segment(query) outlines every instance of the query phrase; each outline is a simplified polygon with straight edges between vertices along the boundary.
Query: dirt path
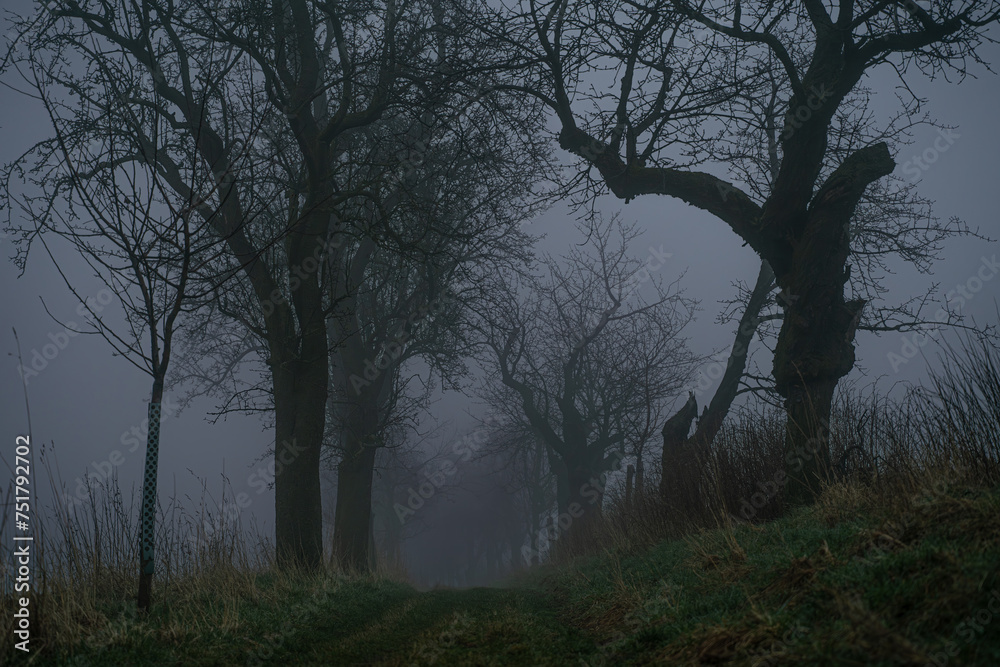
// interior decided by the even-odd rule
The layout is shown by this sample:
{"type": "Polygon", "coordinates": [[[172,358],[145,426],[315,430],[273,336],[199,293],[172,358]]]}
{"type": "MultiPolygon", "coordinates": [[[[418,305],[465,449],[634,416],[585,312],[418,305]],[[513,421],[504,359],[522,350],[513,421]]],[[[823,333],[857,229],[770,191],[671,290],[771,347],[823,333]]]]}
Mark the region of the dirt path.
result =
{"type": "Polygon", "coordinates": [[[275,655],[276,664],[371,665],[395,666],[414,665],[580,665],[580,659],[595,653],[593,642],[563,623],[549,603],[532,591],[495,588],[466,589],[389,594],[377,605],[361,603],[338,608],[324,617],[318,613],[315,625],[297,635],[281,653],[275,655]]]}

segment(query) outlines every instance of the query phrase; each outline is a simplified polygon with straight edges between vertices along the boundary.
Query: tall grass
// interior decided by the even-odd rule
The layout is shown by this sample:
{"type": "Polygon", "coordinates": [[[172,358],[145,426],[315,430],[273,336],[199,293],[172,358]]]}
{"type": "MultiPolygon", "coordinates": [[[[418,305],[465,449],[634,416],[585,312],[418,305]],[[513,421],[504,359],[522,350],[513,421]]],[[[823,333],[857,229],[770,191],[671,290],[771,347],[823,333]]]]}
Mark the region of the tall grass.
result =
{"type": "MultiPolygon", "coordinates": [[[[98,641],[105,634],[123,631],[135,621],[138,574],[139,497],[135,488],[123,494],[115,474],[105,480],[87,478],[84,498],[68,498],[43,449],[43,467],[54,502],[40,509],[33,506],[30,599],[32,653],[98,641]]],[[[257,578],[273,569],[273,546],[252,526],[247,529],[238,517],[222,520],[220,515],[232,490],[224,483],[222,496],[217,503],[204,485],[196,513],[189,512],[175,496],[159,507],[156,528],[156,564],[153,615],[162,617],[166,627],[180,628],[203,622],[207,601],[251,599],[259,595],[257,578]]],[[[25,593],[15,593],[13,575],[0,578],[0,603],[3,609],[0,631],[13,638],[15,601],[25,593]]],[[[0,546],[0,568],[6,575],[17,571],[10,540],[0,546]]],[[[0,534],[6,534],[13,507],[8,496],[0,524],[0,534]]],[[[0,645],[0,663],[9,662],[15,652],[10,640],[0,645]]]]}
{"type": "Polygon", "coordinates": [[[936,464],[949,466],[977,478],[996,480],[1000,466],[1000,351],[987,342],[964,338],[959,349],[945,347],[941,356],[942,370],[932,375],[928,386],[914,392],[915,413],[928,459],[936,464]]]}
{"type": "MultiPolygon", "coordinates": [[[[831,485],[859,487],[872,499],[889,498],[942,480],[971,485],[992,485],[1000,482],[1000,352],[987,342],[964,338],[957,347],[942,346],[940,370],[932,371],[926,384],[909,389],[902,398],[893,400],[880,394],[874,385],[863,391],[851,386],[838,391],[830,419],[831,485]]],[[[659,475],[650,474],[644,493],[635,493],[626,508],[621,490],[610,493],[601,532],[591,543],[595,548],[641,549],[659,540],[733,522],[758,522],[771,520],[784,515],[783,489],[785,416],[781,410],[761,403],[754,408],[737,408],[720,430],[702,467],[700,483],[688,488],[693,497],[662,499],[658,493],[659,475]]]]}

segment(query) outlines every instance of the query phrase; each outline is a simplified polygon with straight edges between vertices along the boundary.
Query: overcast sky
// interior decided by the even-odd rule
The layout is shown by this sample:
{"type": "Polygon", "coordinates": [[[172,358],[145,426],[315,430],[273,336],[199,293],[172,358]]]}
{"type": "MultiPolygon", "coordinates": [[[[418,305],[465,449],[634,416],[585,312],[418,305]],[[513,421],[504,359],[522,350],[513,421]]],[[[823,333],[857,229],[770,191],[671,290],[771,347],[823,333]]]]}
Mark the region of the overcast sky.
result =
{"type": "MultiPolygon", "coordinates": [[[[27,432],[26,412],[12,327],[16,327],[25,364],[42,357],[46,366],[28,384],[34,445],[51,442],[70,495],[85,472],[104,468],[119,451],[117,470],[122,489],[139,488],[144,447],[130,451],[130,431],[142,427],[150,391],[150,379],[123,359],[112,357],[108,343],[97,337],[63,337],[64,330],[46,314],[41,300],[60,320],[79,320],[74,301],[41,248],[31,255],[26,273],[21,278],[9,260],[14,251],[8,239],[0,240],[0,314],[0,445],[4,460],[11,462],[15,436],[27,432]]],[[[929,99],[928,111],[944,124],[958,126],[945,148],[920,176],[919,193],[936,202],[936,214],[943,219],[956,215],[994,239],[1000,237],[996,200],[1000,135],[996,127],[996,110],[1000,105],[997,77],[976,67],[975,75],[958,87],[943,80],[929,82],[916,72],[909,79],[912,89],[929,99]]],[[[733,297],[732,281],[754,281],[759,260],[725,225],[710,216],[667,198],[640,198],[626,205],[609,197],[601,200],[604,212],[620,211],[625,220],[636,222],[647,232],[633,254],[643,260],[653,246],[673,255],[660,271],[667,281],[687,270],[683,284],[689,296],[701,300],[702,311],[688,332],[695,352],[707,354],[730,344],[734,326],[720,327],[715,322],[720,300],[733,297]]],[[[273,491],[258,492],[249,479],[261,464],[252,464],[274,440],[255,417],[235,415],[212,426],[205,420],[214,403],[205,400],[162,422],[159,471],[161,501],[174,493],[197,497],[201,478],[217,493],[223,469],[237,492],[246,490],[253,501],[247,511],[273,531],[273,491]]],[[[886,281],[892,303],[923,292],[932,281],[942,283],[936,300],[943,305],[946,293],[960,285],[976,286],[975,276],[982,261],[1000,255],[998,244],[969,239],[950,240],[933,276],[922,276],[905,265],[886,281]]],[[[9,162],[51,130],[36,102],[0,87],[0,161],[9,162]]],[[[925,362],[918,357],[894,370],[887,355],[904,348],[900,333],[878,337],[861,331],[857,338],[859,367],[850,377],[881,377],[884,389],[898,381],[918,381],[927,374],[925,362]]],[[[547,235],[540,248],[556,253],[579,240],[565,209],[555,209],[531,223],[533,232],[547,235]]],[[[995,322],[1000,277],[986,281],[961,310],[981,323],[995,322]]],[[[902,178],[908,161],[934,147],[938,133],[923,129],[895,158],[902,178]]],[[[470,402],[459,396],[444,396],[433,408],[436,417],[461,422],[470,402]]],[[[60,258],[83,286],[82,293],[99,297],[99,285],[86,283],[87,274],[69,249],[55,245],[60,258]]],[[[896,108],[887,67],[869,83],[880,93],[876,103],[885,111],[896,108]]],[[[1000,49],[983,49],[986,60],[1000,65],[1000,49]]],[[[0,475],[0,490],[6,492],[9,474],[0,475]]],[[[759,356],[763,368],[770,369],[770,360],[759,356]]]]}

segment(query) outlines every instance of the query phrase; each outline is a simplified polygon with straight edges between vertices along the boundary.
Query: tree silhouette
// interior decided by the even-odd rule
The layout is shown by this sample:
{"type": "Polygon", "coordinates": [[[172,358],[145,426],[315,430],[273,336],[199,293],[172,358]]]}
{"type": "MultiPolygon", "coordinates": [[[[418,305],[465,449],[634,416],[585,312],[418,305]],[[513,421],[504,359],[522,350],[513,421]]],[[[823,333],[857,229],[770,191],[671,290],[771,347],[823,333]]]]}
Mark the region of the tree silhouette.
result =
{"type": "MultiPolygon", "coordinates": [[[[508,45],[512,66],[519,62],[527,74],[519,90],[544,101],[558,121],[558,144],[584,162],[577,189],[592,196],[602,186],[626,202],[640,195],[665,194],[715,215],[768,263],[784,296],[784,315],[774,354],[773,379],[786,408],[787,499],[794,503],[810,501],[829,472],[828,420],[834,388],[855,362],[853,341],[868,302],[866,295],[844,293],[851,276],[852,224],[867,193],[896,167],[889,149],[907,130],[894,122],[880,128],[862,107],[852,107],[865,74],[882,65],[893,66],[904,84],[910,65],[930,75],[948,68],[963,75],[968,58],[981,63],[976,50],[1000,15],[997,2],[953,3],[935,0],[927,7],[911,2],[749,2],[691,4],[685,0],[593,4],[564,0],[546,2],[527,1],[510,10],[500,10],[480,28],[508,45]],[[767,142],[759,131],[760,110],[776,102],[782,118],[773,149],[779,160],[774,178],[752,167],[756,156],[767,155],[767,142]],[[751,176],[741,187],[704,169],[703,165],[751,176]],[[731,150],[749,136],[751,149],[742,153],[731,150]]],[[[919,99],[903,106],[904,119],[919,112],[919,99]]],[[[905,239],[907,231],[896,228],[887,238],[905,239]]],[[[929,237],[933,239],[943,227],[931,224],[929,237]]],[[[896,200],[902,189],[895,187],[889,200],[896,200]]]]}

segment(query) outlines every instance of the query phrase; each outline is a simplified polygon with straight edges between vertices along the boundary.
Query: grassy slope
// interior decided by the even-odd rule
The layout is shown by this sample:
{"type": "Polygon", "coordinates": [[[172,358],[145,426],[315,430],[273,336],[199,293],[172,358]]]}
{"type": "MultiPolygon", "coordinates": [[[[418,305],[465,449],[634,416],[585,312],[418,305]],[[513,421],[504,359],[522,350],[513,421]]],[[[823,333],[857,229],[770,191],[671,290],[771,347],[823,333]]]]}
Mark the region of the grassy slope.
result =
{"type": "Polygon", "coordinates": [[[940,656],[940,663],[968,665],[1000,665],[1000,490],[974,492],[945,489],[895,503],[895,507],[873,507],[847,492],[829,494],[819,506],[764,526],[743,525],[731,531],[714,530],[682,541],[663,543],[638,557],[595,559],[552,577],[547,584],[565,592],[565,606],[575,612],[574,623],[604,638],[603,654],[609,664],[756,664],[922,665],[942,650],[958,654],[940,656]],[[986,623],[970,627],[961,623],[979,613],[986,623]]]}
{"type": "Polygon", "coordinates": [[[70,651],[34,653],[36,664],[180,664],[581,665],[623,664],[852,665],[1000,665],[1000,488],[989,491],[952,488],[878,502],[847,490],[831,491],[819,505],[766,525],[711,531],[632,554],[603,554],[561,569],[535,571],[508,589],[441,590],[421,593],[396,582],[332,579],[294,584],[260,578],[257,592],[237,598],[189,600],[171,615],[162,607],[143,623],[109,608],[106,621],[70,651]]]}

